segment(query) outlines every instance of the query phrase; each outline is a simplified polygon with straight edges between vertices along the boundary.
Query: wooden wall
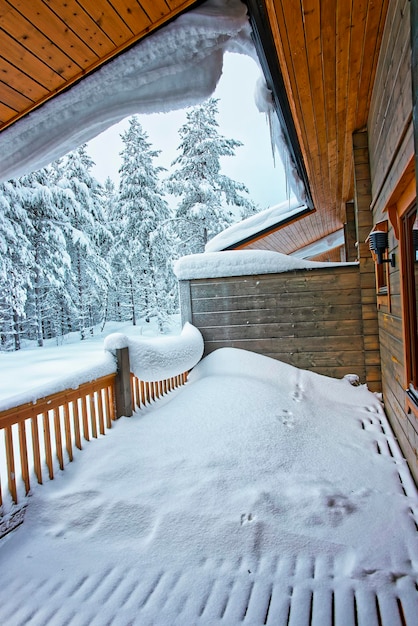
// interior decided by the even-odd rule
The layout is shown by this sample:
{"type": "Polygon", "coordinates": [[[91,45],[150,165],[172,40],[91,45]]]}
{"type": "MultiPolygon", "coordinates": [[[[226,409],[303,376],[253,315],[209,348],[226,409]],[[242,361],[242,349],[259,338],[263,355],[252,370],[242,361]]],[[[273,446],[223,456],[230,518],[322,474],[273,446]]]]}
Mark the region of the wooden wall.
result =
{"type": "Polygon", "coordinates": [[[355,373],[365,382],[365,362],[364,327],[369,322],[362,317],[359,268],[356,264],[311,270],[298,270],[277,274],[180,281],[180,293],[183,323],[189,321],[201,330],[205,341],[205,355],[220,347],[234,347],[257,352],[302,368],[333,377],[340,378],[349,373],[355,373]]]}
{"type": "Polygon", "coordinates": [[[416,480],[418,481],[418,420],[405,410],[405,350],[403,330],[399,244],[390,217],[389,207],[397,206],[393,203],[397,193],[401,193],[404,179],[414,153],[412,110],[410,4],[409,0],[394,0],[389,3],[387,19],[372,97],[368,127],[371,174],[373,223],[388,219],[389,233],[389,253],[394,253],[397,261],[396,268],[390,268],[389,279],[389,300],[379,302],[378,318],[381,354],[383,395],[387,414],[416,480]]]}

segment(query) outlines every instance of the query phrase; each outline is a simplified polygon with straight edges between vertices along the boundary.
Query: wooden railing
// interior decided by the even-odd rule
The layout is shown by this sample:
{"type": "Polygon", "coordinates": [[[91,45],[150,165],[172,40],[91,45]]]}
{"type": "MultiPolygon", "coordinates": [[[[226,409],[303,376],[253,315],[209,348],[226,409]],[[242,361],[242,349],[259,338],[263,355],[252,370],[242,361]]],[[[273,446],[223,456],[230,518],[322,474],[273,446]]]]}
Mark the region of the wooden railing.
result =
{"type": "Polygon", "coordinates": [[[153,401],[165,395],[169,392],[185,384],[187,380],[188,372],[186,372],[173,377],[159,381],[151,382],[145,382],[136,377],[132,372],[130,375],[132,406],[134,410],[137,410],[148,405],[153,401]]]}
{"type": "MultiPolygon", "coordinates": [[[[82,449],[82,440],[88,441],[104,434],[106,429],[110,428],[115,416],[114,389],[116,374],[111,374],[91,382],[82,384],[76,389],[71,389],[53,394],[38,400],[34,403],[31,402],[0,412],[0,430],[4,432],[4,450],[0,450],[0,454],[4,455],[8,489],[13,502],[18,503],[20,495],[18,485],[24,492],[23,496],[29,493],[33,476],[42,485],[45,473],[52,480],[56,469],[64,469],[64,463],[73,461],[73,449],[82,449]]],[[[3,503],[2,486],[0,481],[0,507],[3,503]]]]}
{"type": "MultiPolygon", "coordinates": [[[[0,461],[3,456],[4,462],[0,464],[0,507],[4,504],[2,490],[5,481],[13,504],[17,504],[29,493],[33,478],[41,485],[46,475],[53,480],[55,471],[62,470],[67,463],[72,461],[74,448],[82,449],[82,441],[88,441],[104,434],[112,425],[112,421],[119,417],[116,397],[118,374],[114,373],[88,383],[82,384],[76,389],[70,389],[0,412],[0,433],[4,433],[4,441],[0,436],[0,461]]],[[[138,379],[134,374],[130,373],[130,382],[131,404],[134,410],[139,410],[171,391],[187,382],[187,372],[166,379],[153,382],[145,382],[138,379]]],[[[1,520],[2,509],[0,508],[0,537],[2,535],[1,520]]]]}

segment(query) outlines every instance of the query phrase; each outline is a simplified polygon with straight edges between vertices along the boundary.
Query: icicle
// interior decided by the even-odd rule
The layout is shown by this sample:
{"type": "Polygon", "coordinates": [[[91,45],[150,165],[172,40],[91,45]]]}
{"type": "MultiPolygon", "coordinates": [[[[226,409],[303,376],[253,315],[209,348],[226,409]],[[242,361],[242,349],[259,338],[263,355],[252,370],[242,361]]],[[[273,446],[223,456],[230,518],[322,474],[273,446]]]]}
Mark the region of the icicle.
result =
{"type": "Polygon", "coordinates": [[[298,174],[297,169],[289,152],[288,145],[276,112],[274,106],[272,95],[266,84],[264,77],[260,77],[256,85],[255,98],[256,105],[259,111],[266,114],[268,122],[272,149],[273,161],[276,165],[276,150],[284,167],[286,176],[286,188],[287,198],[290,199],[292,192],[301,203],[306,202],[306,195],[303,183],[298,174]]]}

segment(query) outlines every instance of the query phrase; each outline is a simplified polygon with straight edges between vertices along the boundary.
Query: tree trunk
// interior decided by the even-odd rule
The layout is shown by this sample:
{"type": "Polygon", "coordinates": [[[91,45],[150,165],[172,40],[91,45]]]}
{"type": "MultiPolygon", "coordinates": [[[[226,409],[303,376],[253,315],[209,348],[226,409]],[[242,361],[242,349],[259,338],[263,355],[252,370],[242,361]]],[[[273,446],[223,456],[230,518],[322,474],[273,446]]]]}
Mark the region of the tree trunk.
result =
{"type": "Polygon", "coordinates": [[[135,305],[134,294],[133,281],[131,277],[129,280],[130,287],[131,303],[132,319],[132,323],[135,327],[136,323],[136,314],[135,305]]]}
{"type": "Polygon", "coordinates": [[[34,295],[35,301],[35,317],[36,331],[37,343],[38,347],[42,347],[44,344],[43,338],[42,319],[41,296],[38,276],[36,276],[35,281],[34,295]]]}
{"type": "Polygon", "coordinates": [[[21,346],[20,337],[19,320],[19,316],[16,310],[14,308],[13,311],[13,329],[14,347],[15,351],[20,350],[21,346]]]}

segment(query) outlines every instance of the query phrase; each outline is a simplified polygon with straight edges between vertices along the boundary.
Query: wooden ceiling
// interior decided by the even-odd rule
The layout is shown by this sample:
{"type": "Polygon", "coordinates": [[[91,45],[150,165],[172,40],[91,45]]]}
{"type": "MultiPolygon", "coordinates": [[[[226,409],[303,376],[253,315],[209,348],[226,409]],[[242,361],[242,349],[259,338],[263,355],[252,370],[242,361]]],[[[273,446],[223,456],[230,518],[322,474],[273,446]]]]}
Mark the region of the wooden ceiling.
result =
{"type": "MultiPolygon", "coordinates": [[[[389,0],[246,0],[251,12],[261,11],[264,15],[273,45],[268,61],[280,67],[299,146],[305,167],[316,212],[272,235],[275,249],[288,253],[339,229],[345,218],[345,203],[353,197],[352,132],[366,126],[372,88],[382,34],[389,0]]],[[[0,131],[59,92],[69,87],[90,72],[184,10],[196,4],[198,0],[0,0],[0,131]]]]}
{"type": "Polygon", "coordinates": [[[47,100],[77,81],[90,72],[196,2],[195,0],[0,0],[0,131],[47,100]]]}

